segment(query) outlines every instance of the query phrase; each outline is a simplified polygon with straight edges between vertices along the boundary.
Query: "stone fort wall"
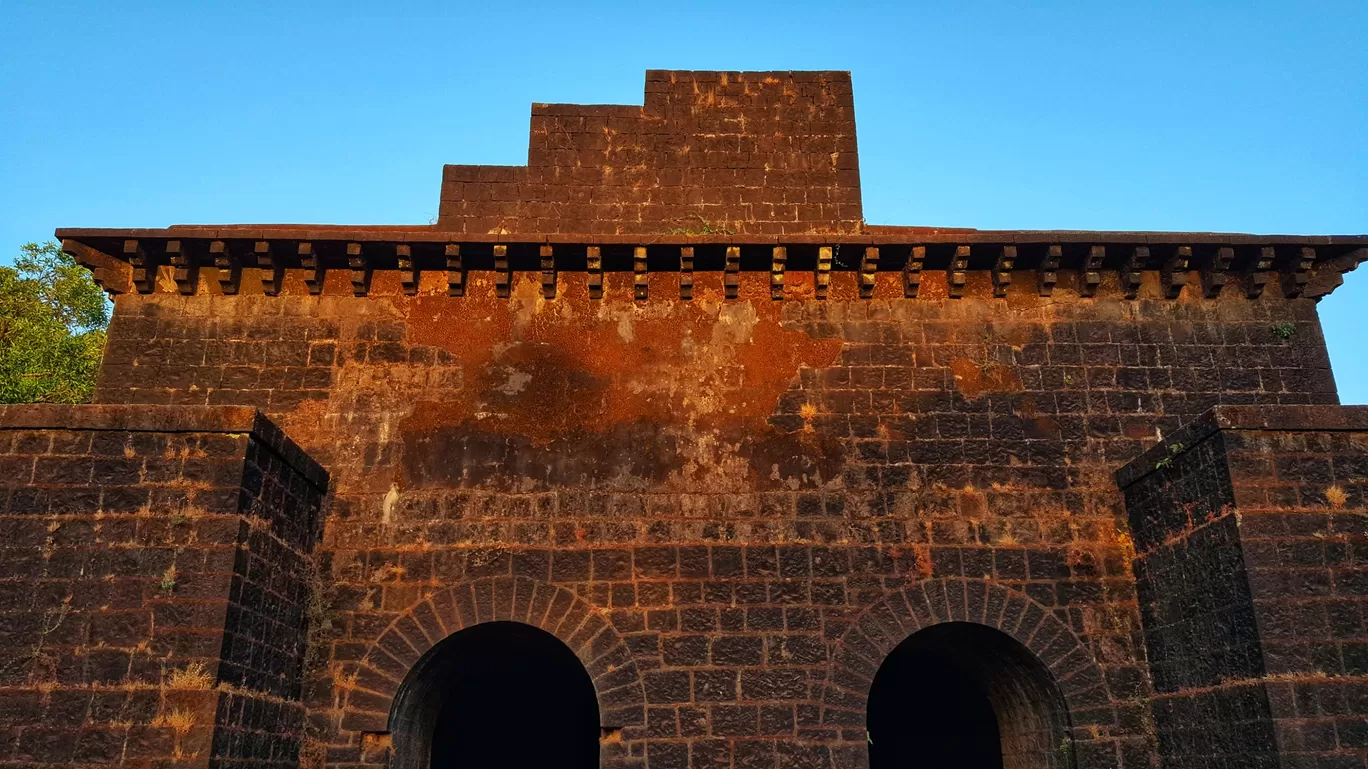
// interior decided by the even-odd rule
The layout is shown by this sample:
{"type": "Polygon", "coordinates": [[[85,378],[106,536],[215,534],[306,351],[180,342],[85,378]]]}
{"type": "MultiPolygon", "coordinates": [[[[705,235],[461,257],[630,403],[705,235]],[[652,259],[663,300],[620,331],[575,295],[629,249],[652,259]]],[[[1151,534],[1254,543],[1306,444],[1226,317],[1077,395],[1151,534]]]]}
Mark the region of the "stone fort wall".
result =
{"type": "MultiPolygon", "coordinates": [[[[236,403],[260,407],[331,473],[332,499],[323,538],[330,623],[311,674],[310,716],[332,764],[381,760],[365,751],[365,734],[385,732],[388,702],[402,674],[385,634],[408,633],[407,655],[426,647],[419,617],[451,590],[487,585],[490,613],[503,583],[511,612],[514,580],[567,590],[587,609],[561,630],[568,640],[592,612],[640,674],[609,691],[604,717],[622,730],[613,755],[625,762],[651,756],[651,766],[856,766],[865,748],[863,698],[885,640],[861,617],[903,590],[943,590],[925,601],[931,617],[982,617],[1019,638],[1053,668],[1070,706],[1079,766],[1148,766],[1154,749],[1148,710],[1149,687],[1123,502],[1112,473],[1148,446],[1215,404],[1329,404],[1337,401],[1313,301],[1280,297],[1164,300],[1158,275],[1150,272],[1134,301],[1106,283],[1096,298],[1082,300],[1067,273],[1052,297],[993,298],[987,274],[971,274],[964,298],[948,299],[944,275],[928,275],[919,299],[904,300],[898,274],[879,274],[873,299],[859,299],[856,273],[834,272],[830,300],[771,300],[767,274],[742,273],[738,299],[726,301],[720,273],[699,273],[692,300],[633,301],[631,274],[608,274],[604,300],[589,300],[584,273],[559,273],[556,299],[545,300],[537,276],[515,276],[510,299],[497,298],[493,274],[472,271],[464,297],[448,297],[438,274],[407,296],[394,272],[376,272],[367,298],[353,297],[344,274],[332,274],[321,296],[308,296],[300,275],[286,274],[286,297],[129,295],[119,297],[97,398],[102,403],[236,403]],[[1004,592],[990,611],[984,583],[1004,592]]],[[[651,274],[651,296],[677,296],[678,274],[651,274]]],[[[812,274],[794,273],[787,289],[800,298],[812,274]]]]}

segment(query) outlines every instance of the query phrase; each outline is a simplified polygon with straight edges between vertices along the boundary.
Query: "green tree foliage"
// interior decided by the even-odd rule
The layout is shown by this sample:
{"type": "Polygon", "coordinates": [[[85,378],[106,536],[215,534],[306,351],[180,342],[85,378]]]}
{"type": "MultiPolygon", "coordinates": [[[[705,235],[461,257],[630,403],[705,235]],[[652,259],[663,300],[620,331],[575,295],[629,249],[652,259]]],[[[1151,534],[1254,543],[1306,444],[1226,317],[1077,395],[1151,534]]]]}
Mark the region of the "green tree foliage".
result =
{"type": "Polygon", "coordinates": [[[90,400],[105,340],[105,330],[110,318],[110,305],[88,271],[80,266],[53,241],[22,245],[13,267],[0,266],[0,403],[74,403],[90,400]]]}

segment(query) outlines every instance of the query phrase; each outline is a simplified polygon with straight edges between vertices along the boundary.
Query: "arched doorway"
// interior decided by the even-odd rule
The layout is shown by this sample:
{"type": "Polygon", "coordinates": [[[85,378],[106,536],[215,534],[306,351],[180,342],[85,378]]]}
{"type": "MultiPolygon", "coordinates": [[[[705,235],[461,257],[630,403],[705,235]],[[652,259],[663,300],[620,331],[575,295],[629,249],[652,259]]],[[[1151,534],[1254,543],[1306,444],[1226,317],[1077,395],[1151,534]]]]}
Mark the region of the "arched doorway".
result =
{"type": "Polygon", "coordinates": [[[564,643],[546,631],[518,622],[491,622],[468,627],[435,644],[413,667],[395,698],[390,721],[395,750],[394,769],[542,769],[550,765],[567,769],[593,769],[598,766],[599,711],[593,682],[579,659],[564,643]]]}
{"type": "Polygon", "coordinates": [[[1067,709],[1048,669],[1018,641],[994,628],[967,622],[949,622],[928,627],[911,635],[886,657],[875,676],[868,700],[867,720],[871,769],[941,769],[1064,769],[1074,765],[1068,734],[1067,709]]]}

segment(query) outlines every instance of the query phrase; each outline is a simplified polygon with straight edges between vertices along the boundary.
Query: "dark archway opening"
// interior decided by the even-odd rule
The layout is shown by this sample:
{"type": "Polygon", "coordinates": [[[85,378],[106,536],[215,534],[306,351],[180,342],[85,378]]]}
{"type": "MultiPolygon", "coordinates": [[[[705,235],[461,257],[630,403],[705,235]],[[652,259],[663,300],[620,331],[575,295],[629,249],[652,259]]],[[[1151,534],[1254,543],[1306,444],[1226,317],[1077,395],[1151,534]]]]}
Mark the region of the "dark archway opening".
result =
{"type": "Polygon", "coordinates": [[[435,645],[414,667],[396,697],[391,716],[391,730],[395,748],[395,769],[541,769],[552,766],[568,769],[593,769],[598,766],[599,712],[593,683],[581,662],[559,639],[535,627],[515,622],[495,622],[473,626],[456,633],[435,645]]]}
{"type": "Polygon", "coordinates": [[[887,656],[876,675],[868,699],[867,723],[871,769],[1062,769],[1073,766],[1066,707],[1048,669],[1022,644],[996,629],[971,623],[944,623],[914,633],[887,656]]]}
{"type": "Polygon", "coordinates": [[[868,716],[871,766],[875,769],[914,767],[959,767],[963,769],[1002,769],[1000,738],[995,713],[986,695],[968,673],[938,654],[909,648],[905,644],[891,653],[879,670],[870,694],[868,716]]]}

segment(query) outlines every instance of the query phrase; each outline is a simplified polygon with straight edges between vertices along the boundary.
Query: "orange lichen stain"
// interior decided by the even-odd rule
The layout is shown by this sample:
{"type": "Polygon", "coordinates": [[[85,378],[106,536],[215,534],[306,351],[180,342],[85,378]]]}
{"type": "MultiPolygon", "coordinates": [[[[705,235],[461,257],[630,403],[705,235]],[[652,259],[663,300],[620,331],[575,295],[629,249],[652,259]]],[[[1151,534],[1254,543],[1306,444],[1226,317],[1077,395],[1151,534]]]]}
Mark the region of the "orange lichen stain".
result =
{"type": "MultiPolygon", "coordinates": [[[[305,271],[300,269],[282,269],[279,295],[285,296],[308,296],[310,292],[305,281],[305,271]]],[[[347,293],[351,293],[348,287],[347,293]]]]}
{"type": "Polygon", "coordinates": [[[392,736],[388,733],[367,732],[362,734],[362,749],[363,755],[367,760],[379,763],[384,761],[382,757],[392,748],[392,736]]]}
{"type": "Polygon", "coordinates": [[[968,398],[975,398],[986,392],[1013,392],[1020,391],[1022,386],[1019,376],[1010,367],[994,363],[982,364],[966,359],[955,359],[950,364],[956,388],[968,398]]]}
{"type": "Polygon", "coordinates": [[[693,283],[693,294],[695,300],[710,297],[721,300],[724,296],[724,276],[722,272],[713,270],[696,272],[692,273],[693,283]]]}
{"type": "Polygon", "coordinates": [[[901,272],[887,271],[875,273],[874,299],[897,299],[905,296],[904,278],[901,272]]]}
{"type": "Polygon", "coordinates": [[[324,420],[328,413],[328,402],[324,400],[304,400],[289,411],[279,414],[273,415],[273,419],[280,420],[280,426],[292,436],[306,444],[310,442],[324,424],[324,420]]]}
{"type": "MultiPolygon", "coordinates": [[[[827,299],[833,301],[844,300],[851,301],[859,299],[859,276],[857,272],[846,270],[837,271],[833,270],[828,288],[827,299]]],[[[844,260],[856,258],[853,249],[839,257],[844,260]]]]}
{"type": "Polygon", "coordinates": [[[921,280],[919,285],[918,298],[922,300],[930,299],[935,300],[941,300],[948,299],[948,285],[946,276],[943,271],[938,270],[934,271],[923,271],[920,276],[921,280]]]}
{"type": "Polygon", "coordinates": [[[781,325],[781,303],[768,299],[768,285],[763,283],[764,299],[724,300],[721,291],[696,290],[693,302],[678,299],[678,275],[650,276],[650,302],[633,302],[630,273],[605,276],[605,300],[588,300],[582,286],[571,286],[555,299],[545,300],[533,275],[516,280],[509,298],[495,298],[492,288],[473,275],[465,298],[431,296],[396,298],[396,305],[408,308],[408,343],[448,349],[464,366],[467,396],[456,402],[418,404],[402,429],[424,429],[475,420],[484,430],[521,435],[543,444],[569,432],[608,432],[619,426],[643,422],[687,425],[699,429],[770,417],[781,395],[790,388],[800,368],[831,366],[842,348],[840,340],[816,340],[781,325]]]}
{"type": "Polygon", "coordinates": [[[1019,322],[995,328],[1002,341],[1015,349],[1019,350],[1026,345],[1035,341],[1036,335],[1033,331],[1038,330],[1039,326],[1033,323],[1019,322]]]}
{"type": "Polygon", "coordinates": [[[747,272],[738,274],[738,299],[758,302],[771,300],[770,274],[762,272],[747,272]]]}
{"type": "Polygon", "coordinates": [[[396,296],[404,293],[400,273],[396,270],[382,270],[374,271],[370,277],[368,296],[374,297],[383,296],[396,296]]]}
{"type": "Polygon", "coordinates": [[[439,347],[453,354],[462,364],[473,365],[486,360],[495,346],[510,343],[514,315],[508,311],[508,301],[494,298],[492,283],[477,284],[467,280],[467,297],[420,296],[398,301],[408,312],[408,339],[410,343],[439,347]]]}
{"type": "Polygon", "coordinates": [[[786,271],[784,278],[784,296],[786,301],[797,301],[815,299],[815,276],[811,271],[803,270],[801,271],[786,271]]]}
{"type": "MultiPolygon", "coordinates": [[[[1037,288],[1038,276],[1034,271],[1013,271],[1012,276],[1013,280],[1006,294],[1005,301],[1010,309],[1017,311],[1024,311],[1038,308],[1052,300],[1048,297],[1041,297],[1037,288]]],[[[1032,318],[1036,320],[1049,320],[1044,318],[1032,318]]]]}
{"type": "Polygon", "coordinates": [[[992,279],[990,273],[983,271],[972,271],[965,273],[966,280],[963,290],[964,296],[984,297],[988,297],[992,295],[992,279]]]}
{"type": "Polygon", "coordinates": [[[323,293],[329,296],[344,296],[354,294],[350,270],[331,269],[324,272],[323,293]]]}

